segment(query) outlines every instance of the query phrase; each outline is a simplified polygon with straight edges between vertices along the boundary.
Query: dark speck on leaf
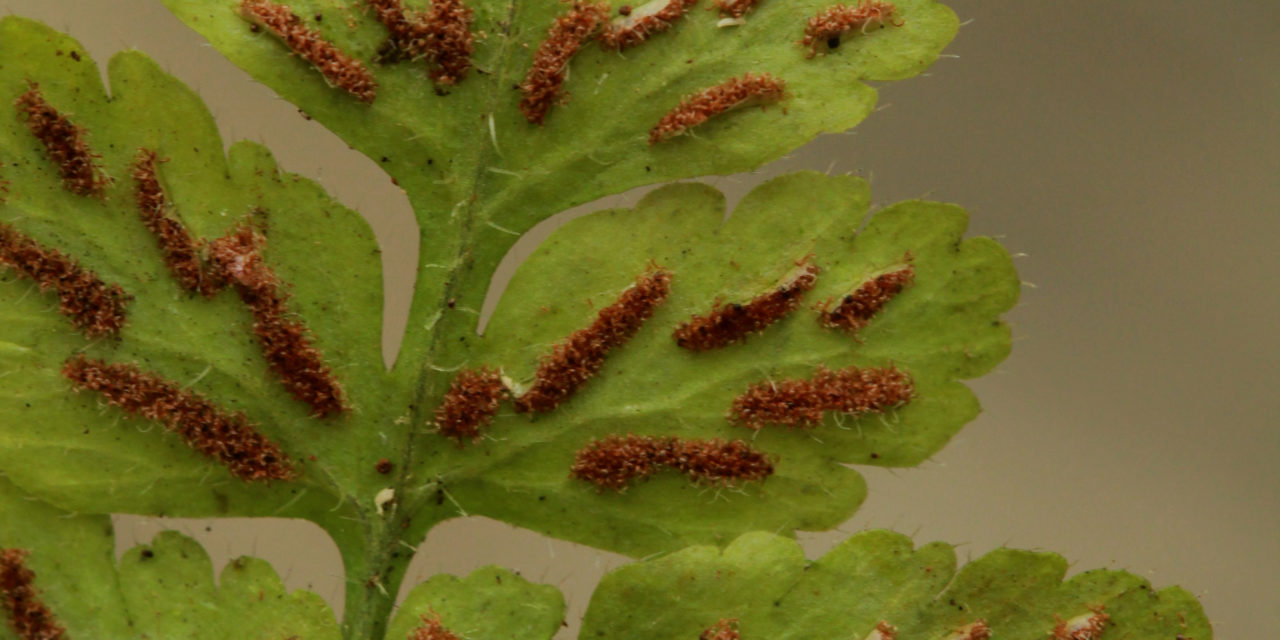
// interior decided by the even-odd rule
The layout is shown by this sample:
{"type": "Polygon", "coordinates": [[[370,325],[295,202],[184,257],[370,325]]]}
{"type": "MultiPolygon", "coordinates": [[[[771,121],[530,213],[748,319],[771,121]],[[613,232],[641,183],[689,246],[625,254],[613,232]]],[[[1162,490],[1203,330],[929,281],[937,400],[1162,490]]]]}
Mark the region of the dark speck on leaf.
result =
{"type": "Polygon", "coordinates": [[[147,560],[145,559],[150,559],[154,557],[154,552],[149,549],[142,550],[140,555],[142,559],[147,560]]]}
{"type": "Polygon", "coordinates": [[[840,36],[834,36],[829,38],[827,42],[828,48],[835,49],[839,47],[840,43],[840,36]]]}

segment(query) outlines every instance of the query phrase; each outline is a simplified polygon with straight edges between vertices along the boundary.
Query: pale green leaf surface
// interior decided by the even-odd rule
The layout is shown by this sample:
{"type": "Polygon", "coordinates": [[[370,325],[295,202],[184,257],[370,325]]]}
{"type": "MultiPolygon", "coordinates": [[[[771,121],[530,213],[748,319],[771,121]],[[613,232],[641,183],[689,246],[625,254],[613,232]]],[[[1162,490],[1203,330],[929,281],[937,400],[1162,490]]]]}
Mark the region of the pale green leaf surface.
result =
{"type": "Polygon", "coordinates": [[[663,638],[694,638],[722,618],[737,619],[743,640],[842,640],[866,638],[881,620],[896,626],[901,638],[944,639],[957,629],[981,619],[989,625],[993,638],[1036,640],[1049,637],[1057,624],[1101,607],[1112,619],[1102,638],[1135,640],[1212,639],[1212,632],[1197,600],[1176,586],[1157,591],[1140,578],[1124,571],[1090,570],[1063,581],[1068,564],[1055,554],[1000,549],[971,562],[956,573],[956,558],[951,546],[935,543],[915,548],[908,537],[885,531],[869,531],[855,535],[813,562],[807,562],[795,541],[764,533],[745,534],[725,548],[694,547],[657,559],[626,566],[605,576],[592,599],[579,638],[597,640],[649,640],[663,638]]]}
{"type": "Polygon", "coordinates": [[[105,199],[79,197],[63,189],[55,167],[16,113],[0,120],[0,157],[10,189],[0,220],[77,260],[134,296],[120,338],[86,341],[56,310],[56,296],[40,292],[6,268],[0,272],[0,342],[7,345],[0,367],[0,467],[23,488],[59,505],[84,512],[128,511],[174,515],[302,515],[324,513],[350,496],[370,502],[381,480],[372,470],[373,461],[388,454],[387,443],[372,432],[394,428],[380,347],[381,280],[378,251],[366,223],[306,180],[279,172],[269,154],[257,144],[239,143],[226,155],[207,110],[193,93],[138,53],[121,53],[110,62],[111,96],[101,86],[97,68],[75,41],[31,21],[7,17],[0,25],[0,105],[11,105],[31,80],[39,82],[48,102],[86,130],[89,144],[114,182],[105,199]],[[289,286],[291,311],[308,323],[317,345],[347,391],[355,410],[328,420],[310,419],[308,407],[290,397],[268,366],[251,331],[252,316],[231,289],[209,301],[183,291],[162,264],[160,251],[135,210],[130,166],[139,147],[153,148],[169,160],[159,166],[161,178],[178,216],[197,237],[213,238],[250,216],[266,231],[265,260],[289,286]],[[79,352],[114,363],[134,363],[207,396],[229,410],[245,412],[300,465],[303,475],[296,483],[250,484],[237,480],[164,429],[102,406],[92,393],[76,394],[58,372],[64,360],[79,352]]]}
{"type": "MultiPolygon", "coordinates": [[[[113,554],[113,534],[109,517],[70,514],[23,493],[5,479],[0,480],[0,548],[26,549],[30,552],[24,564],[35,573],[33,583],[41,600],[71,638],[223,640],[230,637],[251,640],[277,640],[292,637],[320,640],[340,638],[337,622],[327,604],[316,594],[299,590],[289,593],[266,561],[245,557],[228,563],[215,587],[212,567],[205,551],[195,541],[173,532],[161,532],[151,544],[129,550],[117,566],[113,554]]],[[[17,640],[6,621],[0,625],[0,638],[17,640]]],[[[0,609],[0,619],[9,614],[0,609]]]]}
{"type": "Polygon", "coordinates": [[[437,475],[461,508],[589,544],[636,554],[719,540],[746,530],[792,531],[830,528],[848,517],[865,496],[862,477],[842,464],[915,465],[932,454],[979,411],[975,398],[959,380],[984,373],[1009,352],[1009,331],[999,316],[1016,302],[1019,285],[1007,253],[988,238],[962,239],[968,216],[956,206],[910,201],[878,211],[858,234],[869,204],[868,186],[859,179],[802,172],[769,181],[746,196],[725,224],[723,195],[699,183],[674,185],[652,192],[635,209],[606,211],[575,220],[555,232],[517,272],[482,338],[471,352],[460,349],[449,367],[499,366],[519,387],[530,383],[539,358],[572,331],[585,326],[653,261],[673,272],[672,294],[634,339],[609,354],[604,370],[553,412],[531,418],[504,408],[481,442],[458,448],[442,437],[420,447],[419,473],[437,475]],[[696,486],[674,473],[664,473],[617,494],[568,477],[576,450],[613,432],[748,440],[776,458],[776,474],[761,483],[748,483],[733,490],[696,486]],[[883,366],[891,364],[908,371],[915,381],[917,398],[883,416],[832,417],[814,430],[769,427],[758,433],[731,424],[725,416],[734,398],[754,382],[811,376],[816,367],[883,366]],[[745,301],[777,284],[808,255],[822,268],[817,285],[795,313],[742,344],[696,354],[677,347],[670,332],[693,313],[706,313],[715,301],[745,301]],[[910,251],[917,279],[855,337],[819,327],[813,303],[844,295],[877,274],[900,265],[910,251]]]}
{"type": "MultiPolygon", "coordinates": [[[[806,18],[832,3],[826,0],[762,1],[740,27],[720,28],[709,2],[694,7],[669,30],[619,55],[589,41],[569,63],[568,102],[552,108],[542,126],[530,124],[519,111],[520,92],[512,88],[524,79],[535,51],[566,4],[552,0],[469,2],[475,11],[475,69],[457,85],[436,94],[423,63],[384,65],[371,62],[388,33],[362,1],[296,0],[287,4],[313,29],[368,65],[379,85],[378,98],[369,106],[328,85],[322,76],[265,30],[256,32],[235,12],[240,0],[165,0],[166,6],[236,64],[292,102],[384,168],[406,192],[421,224],[422,245],[415,301],[398,369],[409,381],[438,358],[437,348],[475,326],[472,315],[455,329],[440,330],[437,314],[446,298],[478,310],[493,268],[520,234],[541,220],[572,206],[637,186],[696,176],[751,170],[796,148],[822,132],[845,131],[873,110],[877,93],[865,82],[911,77],[930,65],[959,29],[951,9],[928,0],[896,1],[904,25],[845,38],[847,42],[829,55],[808,59],[796,41],[803,36],[806,18]],[[768,109],[742,108],[713,119],[687,135],[650,147],[647,132],[685,96],[746,72],[769,72],[787,81],[788,99],[768,109]]],[[[420,10],[428,3],[409,1],[405,6],[420,10]]]]}
{"type": "Polygon", "coordinates": [[[314,640],[336,639],[340,637],[338,626],[328,605],[316,594],[301,590],[289,592],[269,564],[262,560],[246,557],[235,559],[224,567],[215,586],[213,568],[208,556],[198,543],[175,532],[167,531],[157,535],[151,544],[136,547],[125,554],[120,563],[120,588],[139,635],[144,638],[189,638],[193,640],[222,640],[228,638],[242,638],[246,640],[276,640],[293,637],[314,640]]]}
{"type": "Polygon", "coordinates": [[[423,623],[421,617],[438,618],[442,625],[456,635],[466,640],[548,640],[561,628],[565,607],[563,597],[556,587],[529,582],[519,575],[497,567],[485,567],[474,571],[464,578],[445,574],[437,575],[416,586],[400,605],[388,629],[386,640],[402,640],[423,623]]]}
{"type": "MultiPolygon", "coordinates": [[[[129,620],[115,577],[112,527],[109,517],[70,514],[28,496],[4,478],[0,476],[0,549],[24,549],[30,552],[23,564],[35,573],[35,583],[46,606],[53,610],[71,638],[122,638],[128,635],[129,620]]],[[[0,639],[18,640],[7,621],[8,612],[0,607],[0,639]]]]}

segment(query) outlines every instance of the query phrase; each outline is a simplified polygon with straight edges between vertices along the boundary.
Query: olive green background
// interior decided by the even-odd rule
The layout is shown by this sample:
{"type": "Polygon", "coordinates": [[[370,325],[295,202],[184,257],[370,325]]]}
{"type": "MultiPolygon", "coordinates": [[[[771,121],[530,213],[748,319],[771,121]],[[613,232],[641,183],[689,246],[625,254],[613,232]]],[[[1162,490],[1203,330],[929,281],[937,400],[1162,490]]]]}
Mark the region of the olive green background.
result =
{"type": "MultiPolygon", "coordinates": [[[[1274,637],[1280,623],[1280,311],[1280,10],[1274,3],[1135,0],[1120,3],[955,0],[950,3],[966,23],[948,54],[927,76],[882,87],[881,110],[851,134],[826,136],[756,174],[710,179],[734,200],[768,176],[805,167],[866,176],[880,204],[920,196],[959,203],[972,212],[972,232],[999,236],[1017,259],[1027,289],[1012,315],[1017,346],[996,373],[974,383],[987,411],[931,461],[915,470],[864,469],[871,495],[857,516],[836,532],[801,536],[812,557],[855,530],[885,526],[927,541],[961,542],[960,555],[975,557],[1001,545],[1061,551],[1078,570],[1102,566],[1127,568],[1161,586],[1178,583],[1199,594],[1220,638],[1274,637]]],[[[417,240],[408,203],[377,167],[224,60],[153,0],[0,0],[0,12],[39,18],[79,39],[100,63],[120,48],[139,47],[200,93],[218,119],[225,141],[247,138],[268,144],[284,169],[308,175],[369,218],[385,250],[388,297],[387,346],[390,355],[404,324],[417,240]]],[[[458,520],[433,530],[406,579],[406,588],[434,573],[499,563],[566,590],[573,630],[599,575],[623,559],[482,520],[458,520]]],[[[336,550],[313,524],[274,520],[177,521],[120,516],[117,521],[120,550],[171,527],[200,538],[218,564],[246,552],[269,559],[291,587],[311,587],[337,605],[343,580],[336,550]]],[[[525,256],[562,215],[516,247],[525,256]]],[[[643,189],[580,210],[635,202],[643,189]]]]}

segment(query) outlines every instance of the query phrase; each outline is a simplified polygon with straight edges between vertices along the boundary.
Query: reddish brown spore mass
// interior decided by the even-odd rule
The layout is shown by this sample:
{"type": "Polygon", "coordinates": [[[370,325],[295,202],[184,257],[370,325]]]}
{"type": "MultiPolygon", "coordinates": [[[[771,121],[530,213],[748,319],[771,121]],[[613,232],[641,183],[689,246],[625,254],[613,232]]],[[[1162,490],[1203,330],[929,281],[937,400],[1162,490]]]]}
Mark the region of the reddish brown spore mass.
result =
{"type": "Polygon", "coordinates": [[[873,317],[883,309],[886,304],[914,281],[915,273],[913,267],[909,265],[902,269],[882,274],[866,282],[851,294],[845,296],[834,309],[827,310],[824,303],[819,320],[824,327],[855,333],[868,324],[873,317]]]}
{"type": "Polygon", "coordinates": [[[63,640],[66,636],[65,629],[58,623],[52,613],[42,601],[34,585],[35,573],[25,566],[25,558],[30,552],[24,549],[6,548],[0,551],[0,603],[9,615],[9,625],[20,640],[63,640]]]}
{"type": "Polygon", "coordinates": [[[456,376],[435,413],[435,424],[440,433],[461,443],[466,440],[474,441],[480,438],[482,428],[488,425],[497,411],[502,400],[508,395],[508,391],[497,371],[487,368],[461,370],[456,376]]]}
{"type": "Polygon", "coordinates": [[[600,489],[623,490],[632,482],[649,476],[665,468],[673,469],[687,475],[695,481],[714,484],[733,485],[740,481],[763,480],[774,472],[769,457],[740,440],[726,441],[715,439],[683,439],[675,437],[640,436],[629,434],[625,436],[613,435],[591,443],[577,452],[570,476],[595,484],[600,489]]]}
{"type": "Polygon", "coordinates": [[[1060,621],[1052,631],[1053,640],[1098,640],[1102,636],[1111,617],[1104,612],[1103,607],[1099,606],[1087,618],[1064,621],[1060,621]]]}
{"type": "Polygon", "coordinates": [[[443,626],[437,613],[430,616],[423,614],[421,617],[421,625],[413,629],[407,637],[407,640],[460,640],[462,639],[443,626]]]}
{"type": "Polygon", "coordinates": [[[803,294],[815,286],[819,269],[815,264],[805,263],[797,274],[772,290],[753,298],[749,303],[722,305],[717,301],[712,311],[705,316],[694,315],[689,321],[678,326],[673,336],[680,347],[694,351],[705,351],[744,341],[750,335],[761,332],[775,322],[798,308],[803,294]]]}
{"type": "Polygon", "coordinates": [[[280,280],[262,258],[261,249],[267,240],[248,226],[243,225],[210,244],[210,258],[223,277],[232,282],[241,298],[254,316],[253,330],[272,371],[276,373],[290,394],[311,407],[313,416],[320,417],[343,412],[347,409],[344,392],[318,350],[312,345],[310,332],[301,321],[291,319],[287,303],[288,297],[280,280]]]}
{"type": "Polygon", "coordinates": [[[344,52],[331,42],[325,40],[318,31],[308,28],[300,17],[293,13],[288,6],[276,4],[267,0],[241,0],[239,11],[243,17],[271,31],[284,42],[287,47],[314,66],[325,78],[329,84],[345,91],[363,102],[372,103],[376,96],[376,81],[362,63],[344,52]]]}
{"type": "Polygon", "coordinates": [[[886,621],[883,620],[878,622],[875,631],[878,632],[880,640],[896,640],[898,633],[898,629],[886,621]]]}
{"type": "Polygon", "coordinates": [[[586,40],[594,35],[609,18],[609,5],[603,2],[595,4],[579,0],[565,13],[557,18],[549,30],[547,37],[539,46],[534,55],[532,66],[520,87],[523,97],[519,105],[520,110],[531,123],[542,124],[550,107],[561,99],[561,89],[566,77],[569,62],[586,40]]]}
{"type": "Polygon", "coordinates": [[[546,412],[554,409],[600,370],[609,351],[623,344],[633,336],[670,293],[671,273],[661,268],[653,268],[638,277],[634,285],[623,292],[614,303],[600,310],[590,327],[575,331],[566,339],[556,345],[551,353],[541,359],[532,387],[514,401],[518,412],[546,412]]]}
{"type": "Polygon", "coordinates": [[[661,9],[655,13],[628,20],[604,30],[600,36],[601,42],[607,47],[617,50],[621,50],[640,44],[655,34],[667,30],[686,12],[696,4],[698,0],[671,0],[661,9]]]}
{"type": "Polygon", "coordinates": [[[716,0],[717,6],[721,15],[726,17],[735,18],[741,18],[752,9],[757,4],[757,0],[716,0]]]}
{"type": "Polygon", "coordinates": [[[741,635],[737,628],[737,619],[720,619],[716,624],[708,628],[700,635],[699,640],[741,640],[741,635]]]}
{"type": "Polygon", "coordinates": [[[905,23],[896,16],[896,8],[893,4],[876,0],[864,0],[855,6],[839,4],[824,10],[808,20],[804,38],[798,43],[811,49],[806,56],[811,58],[817,55],[819,46],[852,30],[857,29],[862,33],[885,26],[901,26],[905,23]]]}
{"type": "Polygon", "coordinates": [[[752,429],[759,429],[769,424],[806,428],[820,424],[826,411],[850,414],[881,413],[888,409],[906,404],[914,396],[914,387],[909,375],[893,367],[860,369],[856,367],[833,371],[821,366],[812,378],[757,383],[735,399],[729,414],[730,420],[752,429]]]}
{"type": "Polygon", "coordinates": [[[98,337],[116,333],[126,321],[125,308],[131,299],[120,286],[103,282],[94,272],[81,267],[73,260],[54,249],[45,247],[6,224],[0,222],[0,264],[13,268],[21,275],[36,282],[42,291],[55,290],[59,299],[59,312],[70,319],[73,325],[90,337],[98,337]]]}
{"type": "Polygon", "coordinates": [[[408,13],[400,0],[366,0],[380,21],[388,30],[390,36],[378,54],[381,60],[391,62],[408,59],[426,61],[429,66],[429,75],[436,82],[447,85],[457,84],[470,68],[474,44],[474,35],[470,29],[475,12],[460,0],[434,0],[426,12],[408,13]]]}
{"type": "Polygon", "coordinates": [[[664,115],[650,131],[649,144],[654,144],[683,133],[715,116],[738,106],[752,99],[767,101],[781,100],[785,92],[785,83],[767,73],[757,74],[747,73],[701,91],[684,99],[676,108],[664,115]]]}
{"type": "Polygon", "coordinates": [[[136,186],[136,203],[145,226],[153,233],[163,254],[165,264],[183,288],[210,297],[227,284],[216,272],[208,269],[201,259],[198,246],[181,222],[169,215],[171,207],[159,181],[156,168],[157,154],[152,150],[140,149],[130,171],[136,186]]]}
{"type": "Polygon", "coordinates": [[[242,414],[225,411],[198,393],[185,390],[178,384],[142,370],[134,364],[110,364],[77,356],[66,361],[61,373],[79,390],[95,391],[111,406],[119,407],[128,414],[159,422],[169,430],[181,435],[189,446],[223,464],[233,475],[247,481],[293,479],[296,474],[287,455],[264,435],[242,414]]]}
{"type": "Polygon", "coordinates": [[[74,124],[46,101],[36,82],[29,82],[29,89],[16,99],[15,106],[33,135],[43,144],[50,159],[58,168],[65,187],[77,195],[102,197],[110,182],[97,163],[99,156],[91,151],[85,140],[85,129],[74,124]]]}
{"type": "Polygon", "coordinates": [[[958,640],[989,640],[991,637],[991,631],[985,620],[980,619],[958,630],[954,637],[958,640]]]}

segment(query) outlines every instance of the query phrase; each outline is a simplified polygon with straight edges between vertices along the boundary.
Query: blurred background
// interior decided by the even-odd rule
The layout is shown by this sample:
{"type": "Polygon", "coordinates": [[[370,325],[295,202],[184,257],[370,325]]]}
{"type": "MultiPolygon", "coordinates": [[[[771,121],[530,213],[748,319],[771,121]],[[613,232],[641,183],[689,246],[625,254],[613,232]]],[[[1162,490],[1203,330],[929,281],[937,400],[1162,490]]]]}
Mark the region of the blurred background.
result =
{"type": "MultiPolygon", "coordinates": [[[[1025,285],[1021,304],[1009,315],[1017,340],[1013,354],[995,373],[973,383],[986,411],[929,463],[910,470],[864,469],[871,495],[857,515],[835,532],[800,535],[812,558],[856,530],[883,526],[913,535],[917,541],[957,542],[962,560],[1003,545],[1057,551],[1073,562],[1073,572],[1096,567],[1128,568],[1161,587],[1180,583],[1200,597],[1220,639],[1275,637],[1280,626],[1280,233],[1280,3],[1135,0],[1113,3],[951,0],[965,25],[955,43],[927,76],[881,87],[881,109],[851,134],[826,136],[754,174],[708,179],[735,199],[769,176],[802,168],[854,173],[870,180],[878,203],[921,197],[960,203],[972,213],[972,233],[998,236],[1015,255],[1025,285]]],[[[246,137],[267,144],[285,169],[316,179],[342,202],[365,213],[383,243],[388,291],[387,351],[392,354],[404,324],[417,240],[407,202],[376,166],[234,67],[152,0],[0,0],[0,12],[39,18],[78,37],[99,64],[120,48],[140,48],[204,96],[228,142],[246,137]]],[[[481,519],[454,520],[434,529],[412,566],[406,586],[443,571],[459,574],[495,562],[564,589],[570,603],[568,638],[601,574],[625,559],[481,519]]],[[[312,588],[340,607],[343,582],[337,551],[317,527],[297,521],[171,520],[122,516],[116,519],[120,551],[166,527],[200,538],[218,566],[243,553],[268,558],[293,588],[312,588]]],[[[512,268],[554,224],[544,224],[509,257],[512,268]]],[[[635,191],[556,218],[637,200],[635,191]]]]}

